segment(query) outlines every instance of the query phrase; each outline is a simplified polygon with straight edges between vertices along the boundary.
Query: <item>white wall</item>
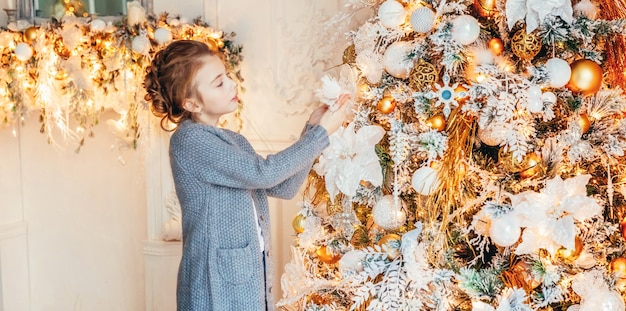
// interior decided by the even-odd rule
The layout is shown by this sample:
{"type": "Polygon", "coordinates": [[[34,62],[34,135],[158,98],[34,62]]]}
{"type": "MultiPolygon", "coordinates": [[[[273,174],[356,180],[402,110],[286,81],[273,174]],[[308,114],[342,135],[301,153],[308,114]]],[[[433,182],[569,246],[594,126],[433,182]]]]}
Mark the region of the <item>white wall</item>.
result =
{"type": "MultiPolygon", "coordinates": [[[[2,283],[0,294],[0,310],[119,310],[173,310],[175,276],[180,250],[179,242],[164,242],[161,238],[161,227],[169,215],[164,209],[165,196],[172,188],[167,160],[167,136],[157,131],[148,132],[140,150],[123,152],[124,165],[118,158],[120,154],[110,148],[116,141],[105,126],[106,114],[78,155],[71,144],[60,150],[46,143],[44,135],[40,134],[37,115],[28,117],[23,128],[17,128],[15,137],[11,128],[0,128],[0,276],[2,283]]],[[[295,139],[315,103],[312,93],[326,69],[338,64],[344,46],[343,42],[328,41],[321,29],[321,22],[341,8],[341,0],[312,1],[308,0],[154,0],[154,11],[181,15],[189,19],[202,15],[214,27],[237,33],[236,41],[244,46],[242,71],[247,91],[241,95],[245,105],[243,134],[248,137],[260,153],[271,153],[285,148],[295,139]]],[[[293,236],[291,221],[297,210],[297,198],[292,201],[271,200],[271,209],[275,264],[277,268],[274,287],[278,289],[283,266],[290,258],[289,249],[293,236]]],[[[280,298],[280,289],[273,293],[280,298]]]]}
{"type": "MultiPolygon", "coordinates": [[[[140,310],[144,308],[143,291],[143,260],[141,256],[141,243],[146,237],[146,207],[143,156],[141,152],[127,152],[123,154],[125,166],[118,159],[119,153],[108,148],[116,142],[105,126],[96,127],[94,131],[95,137],[87,140],[79,154],[75,153],[73,145],[64,146],[60,149],[46,143],[46,137],[39,132],[38,116],[34,115],[26,119],[25,126],[16,128],[16,137],[12,135],[11,128],[0,131],[3,160],[0,168],[1,222],[7,226],[24,223],[24,235],[14,234],[13,239],[23,236],[21,245],[13,244],[13,248],[21,251],[28,258],[22,258],[21,265],[3,268],[2,274],[16,268],[27,271],[20,275],[20,279],[9,280],[9,287],[3,287],[5,300],[10,298],[5,291],[13,284],[26,284],[25,293],[30,295],[30,310],[111,310],[119,307],[125,310],[140,310]]],[[[28,308],[11,309],[5,304],[6,310],[28,310],[28,308]]],[[[102,120],[112,117],[105,113],[102,120]]],[[[0,249],[4,253],[14,253],[0,249]]]]}

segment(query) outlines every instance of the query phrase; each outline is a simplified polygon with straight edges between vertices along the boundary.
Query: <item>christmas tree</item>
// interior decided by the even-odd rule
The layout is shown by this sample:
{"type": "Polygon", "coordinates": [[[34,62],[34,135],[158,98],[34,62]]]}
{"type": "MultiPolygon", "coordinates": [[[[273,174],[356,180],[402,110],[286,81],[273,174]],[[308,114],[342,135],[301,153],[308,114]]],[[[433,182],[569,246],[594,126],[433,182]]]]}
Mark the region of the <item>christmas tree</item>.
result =
{"type": "Polygon", "coordinates": [[[625,37],[626,2],[614,1],[490,0],[461,1],[443,0],[346,0],[348,12],[333,21],[346,20],[352,13],[370,9],[371,17],[349,33],[340,73],[324,77],[316,95],[332,109],[337,96],[348,92],[355,101],[353,121],[334,135],[310,174],[301,211],[292,221],[297,236],[292,258],[282,278],[283,296],[279,308],[294,310],[623,310],[626,290],[626,220],[626,162],[623,154],[626,148],[625,37]]]}

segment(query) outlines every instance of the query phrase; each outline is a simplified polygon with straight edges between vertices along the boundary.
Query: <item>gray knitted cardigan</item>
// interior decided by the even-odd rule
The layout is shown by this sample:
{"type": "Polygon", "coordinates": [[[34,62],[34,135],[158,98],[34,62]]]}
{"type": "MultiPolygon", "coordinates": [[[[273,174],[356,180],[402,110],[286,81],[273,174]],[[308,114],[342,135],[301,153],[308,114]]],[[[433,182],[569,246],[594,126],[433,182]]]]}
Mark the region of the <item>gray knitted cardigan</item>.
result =
{"type": "Polygon", "coordinates": [[[329,144],[327,132],[322,126],[307,126],[299,140],[285,150],[265,158],[257,154],[246,139],[235,132],[197,123],[188,120],[181,123],[171,138],[169,151],[176,192],[182,208],[183,252],[178,274],[177,295],[178,311],[253,311],[275,310],[271,296],[272,287],[271,241],[267,195],[287,199],[294,197],[311,168],[314,161],[329,144]],[[265,259],[260,250],[256,221],[252,206],[256,207],[265,243],[265,259]]]}

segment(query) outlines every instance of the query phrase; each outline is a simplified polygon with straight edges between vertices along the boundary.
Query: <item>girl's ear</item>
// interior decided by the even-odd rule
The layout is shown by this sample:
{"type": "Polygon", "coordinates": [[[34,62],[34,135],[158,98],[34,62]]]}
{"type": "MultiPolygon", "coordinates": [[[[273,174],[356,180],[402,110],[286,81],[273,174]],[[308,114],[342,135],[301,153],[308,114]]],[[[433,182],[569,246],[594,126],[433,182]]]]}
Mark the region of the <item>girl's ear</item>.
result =
{"type": "Polygon", "coordinates": [[[184,100],[183,104],[183,108],[188,111],[193,113],[198,112],[202,109],[201,108],[194,100],[188,98],[184,100]]]}

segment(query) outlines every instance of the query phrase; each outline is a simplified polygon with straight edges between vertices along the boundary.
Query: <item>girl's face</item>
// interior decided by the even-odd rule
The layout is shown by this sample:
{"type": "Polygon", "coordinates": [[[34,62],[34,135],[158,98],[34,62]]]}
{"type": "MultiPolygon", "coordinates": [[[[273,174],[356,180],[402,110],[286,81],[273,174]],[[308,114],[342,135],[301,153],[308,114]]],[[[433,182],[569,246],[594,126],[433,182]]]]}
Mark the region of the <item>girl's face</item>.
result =
{"type": "Polygon", "coordinates": [[[199,122],[213,126],[217,125],[220,117],[225,114],[235,111],[238,105],[237,88],[236,83],[227,76],[224,64],[218,56],[203,56],[203,64],[192,81],[195,91],[191,98],[186,99],[184,105],[186,110],[194,113],[194,119],[199,122]]]}

